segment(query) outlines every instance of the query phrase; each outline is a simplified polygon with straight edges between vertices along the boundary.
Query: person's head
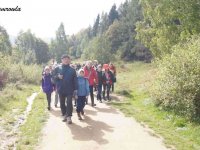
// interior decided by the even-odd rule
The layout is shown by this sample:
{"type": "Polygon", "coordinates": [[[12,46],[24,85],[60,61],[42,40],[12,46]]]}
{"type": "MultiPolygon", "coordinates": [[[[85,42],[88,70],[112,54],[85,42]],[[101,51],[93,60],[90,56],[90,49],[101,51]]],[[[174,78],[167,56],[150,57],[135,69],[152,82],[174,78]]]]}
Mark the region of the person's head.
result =
{"type": "Polygon", "coordinates": [[[110,61],[109,66],[113,66],[113,65],[110,61]]]}
{"type": "Polygon", "coordinates": [[[84,71],[85,70],[81,69],[78,71],[78,75],[82,77],[84,76],[84,71]]]}
{"type": "Polygon", "coordinates": [[[87,61],[86,64],[87,67],[90,68],[92,67],[92,62],[91,61],[87,61]]]}
{"type": "Polygon", "coordinates": [[[107,72],[109,71],[109,68],[105,68],[104,71],[107,72]]]}
{"type": "Polygon", "coordinates": [[[93,63],[94,66],[98,65],[98,60],[94,60],[93,63]]]}
{"type": "Polygon", "coordinates": [[[69,56],[67,55],[62,55],[61,59],[62,63],[62,64],[67,65],[69,65],[71,62],[71,60],[69,56]]]}
{"type": "Polygon", "coordinates": [[[44,69],[45,74],[49,74],[51,70],[50,70],[49,66],[46,66],[44,69]]]}
{"type": "Polygon", "coordinates": [[[102,71],[102,66],[100,65],[98,65],[97,68],[98,71],[102,71]]]}

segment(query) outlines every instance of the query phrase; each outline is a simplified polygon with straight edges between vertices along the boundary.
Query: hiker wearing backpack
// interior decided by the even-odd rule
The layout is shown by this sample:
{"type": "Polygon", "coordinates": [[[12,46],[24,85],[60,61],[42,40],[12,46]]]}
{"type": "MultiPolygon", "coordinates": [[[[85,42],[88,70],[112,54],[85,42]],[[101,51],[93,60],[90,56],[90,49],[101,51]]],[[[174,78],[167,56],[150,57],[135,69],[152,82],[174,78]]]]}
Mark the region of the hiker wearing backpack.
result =
{"type": "Polygon", "coordinates": [[[87,79],[85,78],[84,77],[84,70],[82,69],[81,68],[78,72],[78,76],[77,80],[78,82],[77,97],[78,95],[76,109],[78,117],[79,120],[83,120],[82,119],[81,115],[84,115],[84,110],[86,98],[86,96],[90,95],[89,94],[89,83],[87,79]]]}
{"type": "Polygon", "coordinates": [[[53,91],[53,85],[51,79],[50,69],[49,66],[46,66],[44,69],[44,71],[42,77],[42,88],[44,93],[46,93],[46,96],[48,104],[48,110],[50,110],[51,106],[51,95],[53,91]]]}
{"type": "Polygon", "coordinates": [[[103,80],[103,76],[102,67],[103,66],[99,65],[97,67],[97,75],[98,79],[97,92],[97,101],[98,99],[101,103],[102,101],[102,95],[101,97],[102,92],[103,80]]]}
{"type": "Polygon", "coordinates": [[[62,63],[63,64],[58,67],[59,70],[56,78],[58,79],[58,84],[57,84],[60,101],[62,115],[64,116],[63,122],[67,121],[68,124],[71,124],[72,122],[72,120],[71,120],[73,108],[72,103],[72,99],[73,95],[77,96],[77,78],[76,71],[72,68],[70,66],[71,59],[70,58],[68,55],[63,55],[61,58],[62,63]]]}
{"type": "Polygon", "coordinates": [[[96,104],[94,102],[94,97],[93,90],[95,81],[97,83],[98,83],[97,76],[96,72],[92,66],[92,62],[91,61],[87,61],[86,64],[83,69],[84,71],[84,77],[88,79],[89,83],[90,94],[91,102],[91,106],[96,106],[96,104]]]}
{"type": "Polygon", "coordinates": [[[59,67],[57,66],[59,66],[57,63],[53,65],[52,68],[52,73],[51,71],[52,77],[52,82],[54,85],[55,96],[55,100],[54,104],[56,108],[58,104],[58,101],[60,101],[59,98],[58,89],[57,91],[57,86],[58,82],[57,81],[56,76],[59,72],[59,67]]]}
{"type": "Polygon", "coordinates": [[[109,66],[109,70],[113,73],[113,81],[111,85],[112,92],[114,92],[114,84],[116,81],[116,67],[110,62],[109,66]]]}
{"type": "Polygon", "coordinates": [[[110,97],[110,89],[113,82],[114,75],[113,74],[109,69],[109,65],[108,64],[104,64],[104,68],[103,79],[103,98],[105,101],[107,97],[107,100],[111,100],[110,97]],[[106,98],[105,96],[106,93],[106,98]]]}

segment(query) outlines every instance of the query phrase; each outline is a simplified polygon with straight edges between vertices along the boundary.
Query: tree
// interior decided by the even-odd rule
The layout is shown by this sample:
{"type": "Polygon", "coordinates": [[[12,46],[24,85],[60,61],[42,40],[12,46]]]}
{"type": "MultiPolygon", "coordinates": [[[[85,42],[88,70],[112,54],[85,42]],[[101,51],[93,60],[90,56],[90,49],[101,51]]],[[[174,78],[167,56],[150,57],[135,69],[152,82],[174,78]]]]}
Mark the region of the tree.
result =
{"type": "Polygon", "coordinates": [[[57,31],[56,32],[56,49],[57,47],[56,52],[56,57],[57,61],[60,60],[60,59],[63,54],[67,54],[69,53],[68,44],[67,38],[65,32],[64,26],[63,23],[61,23],[57,31]]]}
{"type": "Polygon", "coordinates": [[[15,41],[15,43],[17,47],[18,50],[21,51],[22,55],[22,61],[27,64],[35,63],[36,62],[35,53],[36,42],[36,38],[34,34],[32,34],[30,30],[29,30],[25,32],[21,31],[20,32],[15,41]]]}
{"type": "Polygon", "coordinates": [[[78,46],[78,41],[75,35],[72,35],[69,39],[69,55],[75,58],[76,58],[76,53],[78,46]]]}
{"type": "Polygon", "coordinates": [[[116,9],[116,4],[114,4],[111,9],[108,16],[109,21],[109,25],[111,25],[115,20],[119,18],[118,13],[116,9]]]}
{"type": "Polygon", "coordinates": [[[15,41],[15,43],[17,46],[17,48],[25,53],[26,53],[30,50],[33,51],[35,46],[36,38],[34,34],[32,34],[30,30],[25,31],[27,32],[20,31],[20,32],[17,37],[15,41]]]}
{"type": "Polygon", "coordinates": [[[92,31],[93,29],[93,37],[95,37],[97,35],[99,28],[100,17],[99,14],[98,14],[94,24],[93,27],[92,31]]]}
{"type": "Polygon", "coordinates": [[[101,15],[100,19],[99,28],[99,34],[102,35],[108,28],[109,27],[108,14],[103,12],[101,15]]]}
{"type": "MultiPolygon", "coordinates": [[[[30,30],[29,30],[25,32],[21,31],[18,36],[15,42],[16,44],[15,55],[17,55],[21,54],[21,56],[20,61],[21,59],[24,63],[29,64],[37,63],[39,64],[46,63],[49,59],[49,48],[47,44],[42,40],[34,36],[36,35],[32,34],[30,30]]],[[[15,60],[16,62],[18,61],[16,60],[15,60]]]]}
{"type": "Polygon", "coordinates": [[[37,39],[36,41],[36,45],[35,50],[36,61],[38,64],[47,63],[50,58],[49,48],[47,44],[42,40],[41,39],[37,39]]]}
{"type": "Polygon", "coordinates": [[[7,33],[6,29],[4,27],[0,26],[0,52],[2,52],[2,53],[11,55],[12,51],[11,42],[10,44],[9,35],[7,33]]]}
{"type": "Polygon", "coordinates": [[[199,13],[200,5],[199,0],[185,0],[184,3],[180,0],[174,1],[159,0],[161,1],[153,0],[142,0],[142,4],[144,17],[144,20],[137,24],[137,38],[143,42],[147,47],[151,49],[155,57],[162,58],[166,54],[172,53],[171,48],[180,42],[185,40],[195,34],[200,33],[200,22],[199,18],[200,12],[199,13]]]}

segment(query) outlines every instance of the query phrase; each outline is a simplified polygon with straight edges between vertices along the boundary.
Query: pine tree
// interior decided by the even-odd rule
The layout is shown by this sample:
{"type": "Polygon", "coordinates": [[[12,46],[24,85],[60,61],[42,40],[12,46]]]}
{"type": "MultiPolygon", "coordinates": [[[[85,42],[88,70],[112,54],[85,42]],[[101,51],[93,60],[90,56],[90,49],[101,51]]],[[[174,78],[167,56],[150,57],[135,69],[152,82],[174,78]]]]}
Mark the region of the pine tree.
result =
{"type": "Polygon", "coordinates": [[[111,9],[108,16],[109,21],[109,25],[111,25],[115,20],[116,19],[120,18],[119,17],[118,13],[116,9],[116,4],[114,4],[111,9]]]}
{"type": "Polygon", "coordinates": [[[95,22],[93,26],[93,36],[94,38],[97,34],[99,30],[99,26],[100,18],[99,13],[98,15],[95,22]]]}
{"type": "Polygon", "coordinates": [[[12,51],[11,44],[9,39],[9,35],[7,33],[6,29],[4,27],[0,26],[0,52],[4,52],[2,53],[11,55],[12,51]]]}
{"type": "Polygon", "coordinates": [[[63,54],[67,54],[69,53],[68,46],[67,36],[66,36],[64,27],[63,23],[61,23],[57,31],[56,32],[56,45],[57,43],[56,49],[57,47],[56,54],[56,59],[59,60],[60,60],[60,59],[63,54]]]}

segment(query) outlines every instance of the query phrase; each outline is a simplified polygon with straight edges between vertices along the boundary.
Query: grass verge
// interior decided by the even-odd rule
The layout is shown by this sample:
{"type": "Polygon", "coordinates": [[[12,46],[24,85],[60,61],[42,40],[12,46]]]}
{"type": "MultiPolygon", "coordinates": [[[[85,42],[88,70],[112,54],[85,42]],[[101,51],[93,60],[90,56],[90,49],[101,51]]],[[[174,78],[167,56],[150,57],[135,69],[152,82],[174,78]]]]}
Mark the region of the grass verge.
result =
{"type": "Polygon", "coordinates": [[[16,85],[10,84],[9,86],[8,84],[4,90],[0,92],[0,119],[3,120],[4,124],[7,125],[12,124],[15,120],[15,116],[20,115],[25,109],[27,105],[27,103],[26,98],[32,94],[34,92],[39,91],[39,87],[34,85],[22,85],[24,84],[16,85]]]}
{"type": "Polygon", "coordinates": [[[151,64],[135,63],[133,64],[128,64],[124,66],[119,69],[117,78],[118,78],[116,86],[116,92],[119,94],[124,95],[124,102],[113,102],[112,105],[116,107],[122,111],[125,115],[133,117],[139,122],[146,124],[158,134],[164,138],[164,142],[169,146],[172,145],[178,150],[200,150],[200,139],[199,141],[200,133],[200,124],[198,123],[190,122],[183,117],[185,116],[176,116],[173,112],[165,111],[160,108],[155,106],[151,98],[150,97],[150,93],[149,89],[151,85],[156,73],[156,68],[151,64]]]}
{"type": "Polygon", "coordinates": [[[40,137],[42,128],[47,118],[46,103],[45,99],[45,95],[43,93],[39,93],[39,94],[34,101],[33,106],[32,104],[32,109],[25,124],[22,126],[20,128],[21,133],[20,134],[20,138],[17,144],[17,149],[20,150],[30,150],[34,149],[38,142],[40,137]]]}

